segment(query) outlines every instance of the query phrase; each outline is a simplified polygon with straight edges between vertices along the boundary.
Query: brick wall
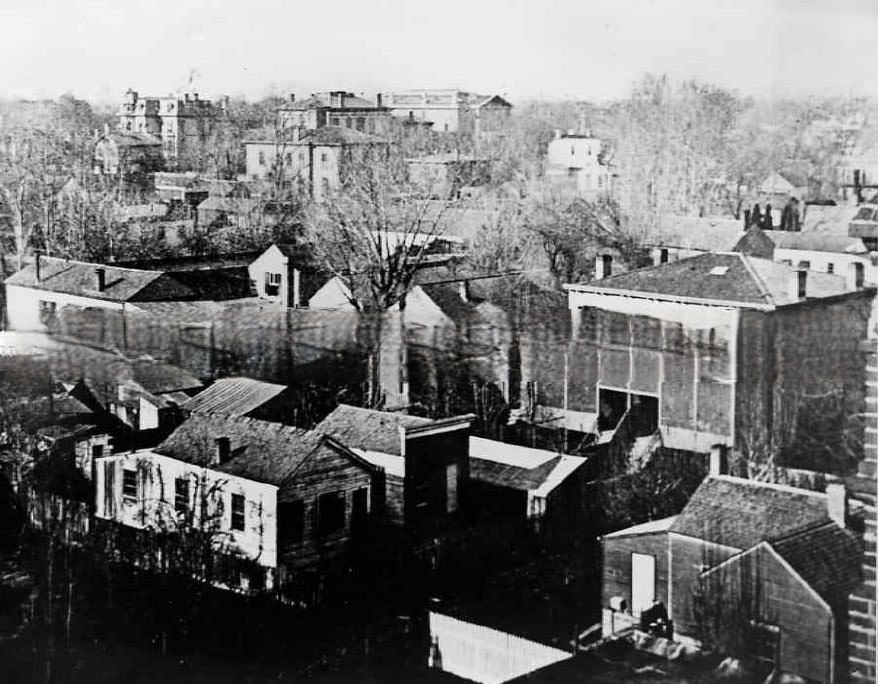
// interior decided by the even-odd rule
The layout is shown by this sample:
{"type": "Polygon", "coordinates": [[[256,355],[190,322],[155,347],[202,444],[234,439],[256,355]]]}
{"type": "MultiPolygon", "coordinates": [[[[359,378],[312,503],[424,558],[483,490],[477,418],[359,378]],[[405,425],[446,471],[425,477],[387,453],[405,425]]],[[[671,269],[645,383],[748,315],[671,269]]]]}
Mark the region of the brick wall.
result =
{"type": "Polygon", "coordinates": [[[864,582],[852,592],[849,601],[849,665],[851,682],[874,683],[876,679],[876,601],[876,487],[876,467],[878,463],[878,340],[865,340],[863,348],[866,366],[865,428],[864,457],[860,464],[857,476],[852,483],[852,497],[864,504],[866,521],[864,534],[865,552],[863,563],[864,582]]]}

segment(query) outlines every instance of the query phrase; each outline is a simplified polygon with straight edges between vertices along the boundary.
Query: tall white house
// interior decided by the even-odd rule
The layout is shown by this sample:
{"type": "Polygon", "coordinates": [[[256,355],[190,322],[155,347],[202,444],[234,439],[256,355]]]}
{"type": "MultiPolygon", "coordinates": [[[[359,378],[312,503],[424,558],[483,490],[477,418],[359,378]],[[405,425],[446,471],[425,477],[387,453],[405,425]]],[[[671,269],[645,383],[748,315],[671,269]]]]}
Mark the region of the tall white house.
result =
{"type": "Polygon", "coordinates": [[[554,139],[549,143],[546,167],[546,178],[553,185],[564,188],[583,197],[592,198],[611,192],[611,169],[601,158],[602,141],[588,134],[579,134],[571,131],[566,134],[557,131],[554,139]]]}

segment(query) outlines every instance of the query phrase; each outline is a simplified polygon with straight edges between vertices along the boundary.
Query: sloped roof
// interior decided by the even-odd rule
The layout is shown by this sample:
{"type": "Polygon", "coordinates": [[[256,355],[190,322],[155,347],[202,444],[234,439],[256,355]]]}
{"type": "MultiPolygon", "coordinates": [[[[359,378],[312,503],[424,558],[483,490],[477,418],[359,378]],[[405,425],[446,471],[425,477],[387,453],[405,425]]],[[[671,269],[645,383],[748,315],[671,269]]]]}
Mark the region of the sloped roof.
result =
{"type": "Polygon", "coordinates": [[[762,232],[774,243],[775,247],[783,249],[862,254],[868,252],[861,238],[838,234],[827,234],[812,232],[797,232],[789,231],[770,230],[762,232]]]}
{"type": "Polygon", "coordinates": [[[303,132],[298,141],[291,144],[342,145],[380,143],[388,143],[389,141],[378,136],[358,131],[347,127],[329,126],[324,126],[320,128],[303,132]]]}
{"type": "Polygon", "coordinates": [[[717,217],[698,217],[669,215],[662,217],[656,232],[648,237],[648,242],[657,246],[705,251],[731,251],[744,233],[743,223],[740,219],[717,217]]]}
{"type": "MultiPolygon", "coordinates": [[[[40,257],[40,279],[37,281],[35,264],[30,264],[5,280],[6,284],[40,289],[114,301],[126,301],[134,299],[139,292],[158,280],[165,274],[161,271],[131,269],[108,265],[75,261],[49,257],[40,257]],[[96,268],[103,268],[105,273],[105,288],[100,293],[97,289],[96,268]]],[[[181,298],[185,298],[191,294],[188,288],[176,283],[167,283],[181,298]]]]}
{"type": "Polygon", "coordinates": [[[121,132],[117,131],[108,133],[102,136],[102,139],[108,140],[121,147],[156,147],[161,148],[161,140],[154,136],[148,134],[132,132],[121,132]]]}
{"type": "Polygon", "coordinates": [[[766,193],[774,193],[787,194],[792,192],[796,189],[793,184],[777,172],[772,172],[760,185],[760,191],[766,193]]]}
{"type": "Polygon", "coordinates": [[[817,593],[830,602],[846,597],[849,592],[860,580],[861,576],[860,572],[863,550],[857,538],[848,530],[842,528],[833,522],[799,531],[785,538],[771,543],[773,547],[817,593]]]}
{"type": "Polygon", "coordinates": [[[279,107],[279,111],[299,111],[318,108],[343,109],[365,109],[384,110],[384,107],[379,107],[376,102],[359,97],[352,93],[344,93],[344,107],[335,107],[332,103],[332,96],[330,92],[323,92],[321,93],[315,93],[304,99],[291,102],[286,102],[283,106],[279,107]]]}
{"type": "Polygon", "coordinates": [[[496,486],[528,491],[535,490],[541,486],[560,461],[560,456],[556,455],[550,460],[534,468],[526,468],[471,456],[470,461],[470,478],[496,486]]]}
{"type": "Polygon", "coordinates": [[[360,449],[368,451],[376,451],[397,456],[401,455],[399,428],[405,429],[430,425],[435,421],[429,419],[396,412],[386,412],[340,404],[316,426],[314,430],[333,437],[352,449],[360,449]]]}
{"type": "Polygon", "coordinates": [[[763,541],[779,540],[795,532],[829,522],[827,510],[826,495],[805,490],[725,476],[711,476],[703,481],[670,528],[672,532],[742,550],[747,549],[763,541]]]}
{"type": "Polygon", "coordinates": [[[188,412],[207,414],[220,414],[230,416],[244,416],[268,403],[277,397],[287,389],[285,385],[274,384],[245,377],[234,377],[220,379],[187,401],[181,408],[188,412]]]}
{"type": "Polygon", "coordinates": [[[322,435],[313,432],[276,423],[237,416],[194,414],[188,418],[156,448],[155,452],[181,461],[262,482],[280,486],[290,477],[306,458],[318,449],[327,447],[322,435]],[[217,438],[228,438],[230,445],[230,458],[222,464],[213,465],[217,438]]]}
{"type": "Polygon", "coordinates": [[[676,515],[664,518],[650,521],[619,530],[602,536],[603,539],[608,539],[649,534],[664,533],[669,531],[676,520],[676,515]]]}
{"type": "MultiPolygon", "coordinates": [[[[583,284],[565,285],[569,290],[604,293],[630,292],[672,299],[677,298],[728,303],[769,309],[798,301],[790,292],[789,284],[795,270],[787,265],[738,253],[706,253],[677,261],[640,269],[583,284]]],[[[806,286],[806,295],[810,298],[828,297],[848,292],[844,277],[809,271],[806,286]]]]}

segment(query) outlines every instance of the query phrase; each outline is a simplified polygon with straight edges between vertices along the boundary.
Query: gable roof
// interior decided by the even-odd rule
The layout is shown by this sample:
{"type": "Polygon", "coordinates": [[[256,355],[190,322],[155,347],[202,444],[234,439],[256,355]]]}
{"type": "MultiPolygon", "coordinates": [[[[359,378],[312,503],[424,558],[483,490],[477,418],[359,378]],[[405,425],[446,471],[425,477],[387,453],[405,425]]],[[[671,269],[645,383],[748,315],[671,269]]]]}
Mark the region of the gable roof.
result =
{"type": "Polygon", "coordinates": [[[342,107],[334,106],[331,92],[322,92],[320,93],[315,93],[304,99],[291,102],[287,102],[282,106],[278,108],[278,111],[300,111],[319,108],[327,108],[335,110],[356,109],[370,109],[379,111],[383,111],[387,108],[379,105],[375,102],[359,97],[352,93],[344,92],[343,102],[344,106],[342,107]]]}
{"type": "Polygon", "coordinates": [[[795,191],[796,187],[789,181],[777,172],[772,172],[759,186],[760,192],[767,193],[788,194],[795,191]]]}
{"type": "Polygon", "coordinates": [[[657,246],[704,251],[731,251],[744,233],[743,222],[739,219],[719,217],[698,217],[670,215],[661,217],[658,228],[654,234],[648,237],[648,242],[657,246]]]}
{"type": "Polygon", "coordinates": [[[537,449],[476,437],[470,437],[469,448],[471,478],[494,485],[533,492],[538,496],[546,496],[584,463],[584,458],[557,454],[548,450],[537,449]]]}
{"type": "Polygon", "coordinates": [[[308,456],[320,450],[328,448],[339,450],[339,446],[334,444],[318,433],[271,422],[235,416],[193,414],[186,420],[153,451],[157,453],[195,465],[265,483],[281,486],[289,479],[308,456]],[[230,457],[224,463],[212,465],[217,438],[228,438],[230,443],[230,457]]]}
{"type": "Polygon", "coordinates": [[[774,541],[788,536],[797,531],[829,522],[825,495],[795,488],[720,475],[707,477],[696,490],[671,527],[672,532],[741,550],[747,549],[763,541],[774,541]]]}
{"type": "Polygon", "coordinates": [[[436,422],[429,419],[396,412],[386,412],[340,404],[315,427],[315,431],[332,436],[350,448],[368,451],[376,451],[393,455],[401,455],[401,449],[399,428],[405,429],[428,426],[436,422]]]}
{"type": "Polygon", "coordinates": [[[245,416],[274,399],[288,388],[284,385],[269,383],[246,377],[232,377],[220,379],[187,401],[181,408],[188,412],[207,414],[220,414],[230,416],[245,416]]]}
{"type": "Polygon", "coordinates": [[[776,247],[782,249],[861,254],[869,252],[861,238],[838,234],[828,234],[812,232],[798,232],[773,230],[763,231],[776,247]]]}
{"type": "MultiPolygon", "coordinates": [[[[587,283],[564,285],[567,290],[613,294],[637,293],[659,299],[675,299],[682,298],[710,303],[768,309],[800,301],[790,295],[789,283],[795,269],[787,265],[738,253],[720,252],[700,254],[692,257],[611,276],[587,283]]],[[[807,297],[827,297],[848,292],[844,277],[809,271],[807,281],[807,297]]]]}
{"type": "Polygon", "coordinates": [[[610,539],[648,534],[665,533],[669,531],[676,520],[676,515],[664,518],[634,525],[633,526],[602,535],[602,539],[610,539]]]}
{"type": "MultiPolygon", "coordinates": [[[[133,299],[148,286],[162,278],[165,274],[161,271],[134,269],[41,256],[40,261],[40,279],[36,274],[36,264],[31,263],[5,280],[6,284],[65,293],[112,301],[128,301],[133,299]],[[98,292],[95,269],[103,267],[105,274],[105,287],[103,291],[98,292]]],[[[180,299],[190,295],[190,290],[181,284],[172,281],[167,283],[169,295],[176,294],[180,299]]]]}
{"type": "Polygon", "coordinates": [[[789,563],[808,585],[830,603],[846,597],[849,592],[861,579],[860,569],[863,551],[857,538],[848,530],[842,528],[833,521],[796,532],[771,544],[778,554],[789,563]]]}

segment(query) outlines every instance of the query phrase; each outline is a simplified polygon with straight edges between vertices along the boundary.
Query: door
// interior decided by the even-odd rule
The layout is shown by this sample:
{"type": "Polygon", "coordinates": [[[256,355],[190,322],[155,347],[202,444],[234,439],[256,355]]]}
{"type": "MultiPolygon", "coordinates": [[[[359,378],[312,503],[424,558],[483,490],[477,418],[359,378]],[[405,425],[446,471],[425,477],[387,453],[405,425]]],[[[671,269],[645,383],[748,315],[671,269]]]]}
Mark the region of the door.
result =
{"type": "Polygon", "coordinates": [[[632,613],[637,616],[643,611],[652,607],[655,600],[655,558],[650,555],[632,553],[631,592],[632,613]]]}

